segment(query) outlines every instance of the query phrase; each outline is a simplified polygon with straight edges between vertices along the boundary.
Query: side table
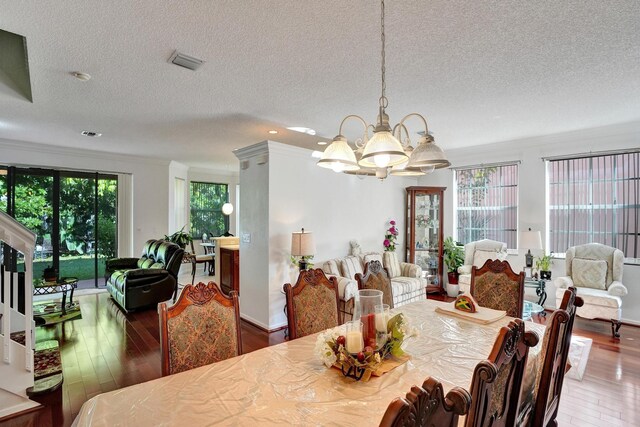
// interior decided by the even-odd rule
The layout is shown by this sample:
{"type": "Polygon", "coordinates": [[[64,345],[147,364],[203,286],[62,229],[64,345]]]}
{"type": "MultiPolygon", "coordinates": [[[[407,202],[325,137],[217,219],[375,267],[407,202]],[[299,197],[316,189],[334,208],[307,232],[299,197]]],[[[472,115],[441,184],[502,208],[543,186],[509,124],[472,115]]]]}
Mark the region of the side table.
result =
{"type": "Polygon", "coordinates": [[[531,288],[535,289],[536,294],[539,298],[537,304],[543,307],[547,297],[545,288],[546,282],[544,279],[540,279],[526,278],[525,281],[525,288],[531,288]]]}

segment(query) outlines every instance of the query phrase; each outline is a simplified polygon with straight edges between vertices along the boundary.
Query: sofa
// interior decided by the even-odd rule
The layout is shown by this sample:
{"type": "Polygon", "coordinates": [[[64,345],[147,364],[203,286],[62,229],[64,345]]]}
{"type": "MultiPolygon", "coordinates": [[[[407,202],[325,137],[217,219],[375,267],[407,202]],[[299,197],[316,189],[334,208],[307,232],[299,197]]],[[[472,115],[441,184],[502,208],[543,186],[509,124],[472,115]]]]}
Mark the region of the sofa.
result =
{"type": "Polygon", "coordinates": [[[473,267],[481,268],[487,260],[496,260],[504,261],[507,257],[507,244],[502,242],[486,239],[467,243],[464,247],[465,256],[464,265],[458,268],[460,292],[470,293],[471,277],[471,271],[473,267]]]}
{"type": "Polygon", "coordinates": [[[341,258],[337,258],[326,261],[322,264],[322,268],[326,275],[337,279],[340,299],[339,303],[341,322],[351,319],[355,299],[358,289],[355,277],[357,273],[363,274],[365,264],[373,260],[380,261],[390,274],[394,308],[412,302],[426,299],[426,288],[427,283],[423,276],[421,267],[415,264],[398,261],[396,252],[386,252],[380,253],[372,252],[359,255],[352,255],[341,258]]]}
{"type": "Polygon", "coordinates": [[[560,304],[565,290],[572,286],[577,288],[577,293],[585,303],[575,311],[578,316],[589,319],[599,318],[612,321],[612,338],[619,338],[619,331],[621,324],[622,298],[628,294],[628,289],[622,284],[622,276],[624,264],[624,253],[618,249],[597,243],[591,243],[571,247],[567,250],[565,259],[566,271],[566,276],[554,278],[554,283],[556,287],[556,307],[560,304]]]}
{"type": "Polygon", "coordinates": [[[118,258],[107,260],[106,265],[107,289],[114,300],[126,313],[144,307],[155,307],[160,302],[165,301],[177,294],[177,278],[185,250],[173,243],[161,240],[150,240],[145,243],[141,256],[137,258],[118,258]]]}

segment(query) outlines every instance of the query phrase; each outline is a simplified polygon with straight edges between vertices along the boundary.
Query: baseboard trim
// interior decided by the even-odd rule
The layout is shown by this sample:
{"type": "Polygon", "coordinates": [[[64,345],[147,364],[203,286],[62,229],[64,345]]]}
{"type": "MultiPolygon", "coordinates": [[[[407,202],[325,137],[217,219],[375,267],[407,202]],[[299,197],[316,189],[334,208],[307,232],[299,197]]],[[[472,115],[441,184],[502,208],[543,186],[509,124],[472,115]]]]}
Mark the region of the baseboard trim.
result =
{"type": "Polygon", "coordinates": [[[251,320],[246,317],[241,317],[241,321],[243,321],[260,330],[269,334],[283,330],[287,328],[287,324],[276,328],[270,329],[263,326],[251,320]]]}

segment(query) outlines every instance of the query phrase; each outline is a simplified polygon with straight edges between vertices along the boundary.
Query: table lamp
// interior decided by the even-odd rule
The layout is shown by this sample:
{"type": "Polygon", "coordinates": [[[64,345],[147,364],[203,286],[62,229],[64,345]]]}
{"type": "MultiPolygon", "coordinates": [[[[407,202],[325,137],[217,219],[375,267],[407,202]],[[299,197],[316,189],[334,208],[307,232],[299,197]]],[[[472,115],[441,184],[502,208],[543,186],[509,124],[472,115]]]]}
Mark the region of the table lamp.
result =
{"type": "MultiPolygon", "coordinates": [[[[223,215],[224,215],[228,217],[232,214],[234,209],[232,204],[228,202],[223,204],[222,209],[221,208],[223,215]]],[[[226,237],[233,236],[229,231],[228,228],[223,235],[224,236],[226,237]]],[[[226,222],[228,226],[228,218],[226,222]]]]}
{"type": "Polygon", "coordinates": [[[313,235],[311,232],[305,232],[303,227],[300,232],[292,232],[291,251],[291,255],[295,257],[300,257],[299,264],[299,270],[302,271],[307,269],[307,258],[313,257],[315,253],[315,243],[313,235]]]}
{"type": "Polygon", "coordinates": [[[528,250],[527,254],[525,254],[525,263],[526,267],[531,268],[533,265],[533,256],[531,253],[531,249],[543,249],[542,244],[541,235],[540,231],[532,231],[530,227],[528,231],[522,231],[520,234],[519,248],[527,248],[528,250]]]}

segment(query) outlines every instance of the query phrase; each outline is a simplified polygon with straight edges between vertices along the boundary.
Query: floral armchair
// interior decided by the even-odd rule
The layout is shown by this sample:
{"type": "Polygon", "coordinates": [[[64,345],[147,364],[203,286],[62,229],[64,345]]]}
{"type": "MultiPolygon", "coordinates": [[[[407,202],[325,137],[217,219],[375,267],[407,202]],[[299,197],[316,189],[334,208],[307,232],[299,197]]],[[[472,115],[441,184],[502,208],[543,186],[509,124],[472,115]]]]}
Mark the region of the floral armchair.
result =
{"type": "Polygon", "coordinates": [[[481,240],[468,243],[464,246],[465,256],[464,266],[458,267],[460,291],[468,293],[470,291],[471,279],[471,271],[474,266],[478,268],[482,267],[487,260],[505,260],[507,256],[507,244],[502,242],[486,239],[481,240]]]}
{"type": "Polygon", "coordinates": [[[566,277],[557,277],[554,281],[556,288],[556,305],[560,306],[565,290],[573,286],[578,289],[578,295],[584,300],[584,305],[577,310],[577,315],[584,318],[593,319],[597,318],[610,320],[612,324],[612,334],[614,338],[619,338],[619,334],[622,304],[622,297],[626,296],[628,292],[626,287],[622,283],[622,278],[624,262],[624,254],[618,249],[597,243],[590,243],[569,248],[566,253],[566,277]]]}

